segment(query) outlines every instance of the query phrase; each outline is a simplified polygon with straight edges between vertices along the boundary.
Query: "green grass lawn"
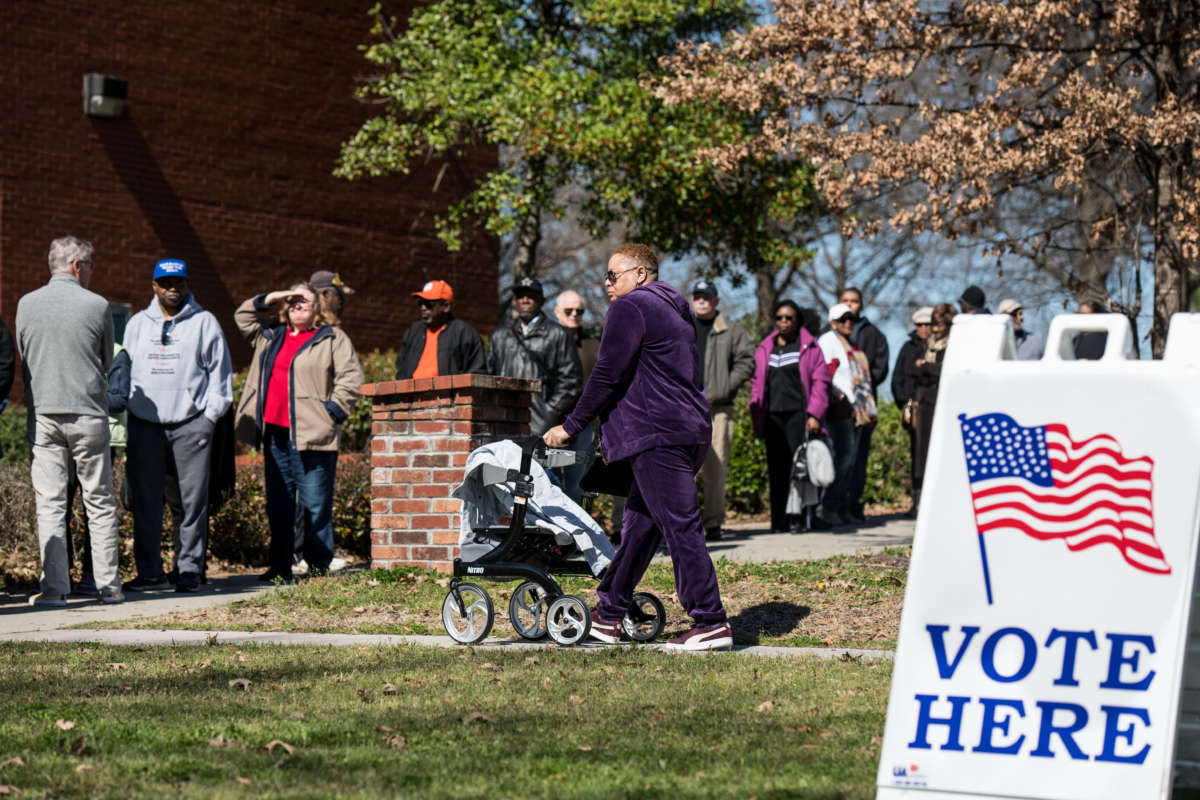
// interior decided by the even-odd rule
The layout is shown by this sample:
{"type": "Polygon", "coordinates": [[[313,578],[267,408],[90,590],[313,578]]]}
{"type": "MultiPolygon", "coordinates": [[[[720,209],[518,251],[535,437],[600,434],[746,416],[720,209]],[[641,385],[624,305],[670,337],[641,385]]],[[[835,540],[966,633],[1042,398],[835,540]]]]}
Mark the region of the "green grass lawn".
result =
{"type": "Polygon", "coordinates": [[[890,663],[738,657],[722,654],[675,656],[644,648],[612,648],[586,653],[555,648],[515,652],[407,647],[339,649],[223,646],[150,649],[3,643],[0,655],[0,782],[29,796],[114,798],[307,797],[610,797],[871,798],[891,669],[890,663]]]}
{"type": "MultiPolygon", "coordinates": [[[[907,571],[909,548],[899,548],[883,552],[810,561],[747,563],[721,559],[715,565],[737,644],[894,648],[907,571]]],[[[443,634],[439,613],[449,579],[437,573],[414,568],[394,568],[307,581],[228,606],[120,622],[121,627],[362,633],[443,634]]],[[[667,636],[682,632],[690,623],[671,596],[675,585],[669,564],[652,564],[639,588],[658,594],[668,610],[667,636]]],[[[507,614],[508,602],[516,583],[480,582],[492,597],[497,616],[492,636],[514,636],[507,614]]],[[[595,604],[594,580],[567,577],[561,581],[566,592],[583,596],[590,606],[595,604]]]]}

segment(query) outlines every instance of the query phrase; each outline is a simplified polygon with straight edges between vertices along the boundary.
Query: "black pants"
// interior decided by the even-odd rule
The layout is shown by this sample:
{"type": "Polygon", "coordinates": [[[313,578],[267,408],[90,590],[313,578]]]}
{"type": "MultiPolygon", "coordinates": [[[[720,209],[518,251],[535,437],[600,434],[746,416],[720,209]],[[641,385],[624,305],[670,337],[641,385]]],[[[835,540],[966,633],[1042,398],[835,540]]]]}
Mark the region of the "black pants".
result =
{"type": "Polygon", "coordinates": [[[856,514],[860,516],[863,514],[863,506],[862,497],[865,487],[868,461],[872,436],[874,425],[859,427],[859,432],[856,457],[849,488],[848,506],[856,514]]]}
{"type": "Polygon", "coordinates": [[[796,450],[803,441],[807,416],[804,411],[769,413],[766,425],[766,445],[772,531],[788,531],[786,508],[790,489],[793,457],[796,450]]]}

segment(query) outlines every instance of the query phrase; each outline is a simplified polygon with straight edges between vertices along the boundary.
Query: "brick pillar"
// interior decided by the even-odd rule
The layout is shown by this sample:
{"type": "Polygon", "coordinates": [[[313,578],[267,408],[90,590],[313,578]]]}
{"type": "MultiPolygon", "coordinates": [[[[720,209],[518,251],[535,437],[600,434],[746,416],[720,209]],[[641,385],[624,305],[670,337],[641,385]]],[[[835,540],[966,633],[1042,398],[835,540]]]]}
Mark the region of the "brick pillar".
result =
{"type": "Polygon", "coordinates": [[[458,549],[461,502],[449,495],[461,482],[469,451],[490,442],[529,432],[531,393],[540,390],[540,381],[474,374],[364,384],[361,392],[372,399],[371,481],[372,485],[371,566],[384,568],[401,564],[413,564],[449,572],[458,549]]]}

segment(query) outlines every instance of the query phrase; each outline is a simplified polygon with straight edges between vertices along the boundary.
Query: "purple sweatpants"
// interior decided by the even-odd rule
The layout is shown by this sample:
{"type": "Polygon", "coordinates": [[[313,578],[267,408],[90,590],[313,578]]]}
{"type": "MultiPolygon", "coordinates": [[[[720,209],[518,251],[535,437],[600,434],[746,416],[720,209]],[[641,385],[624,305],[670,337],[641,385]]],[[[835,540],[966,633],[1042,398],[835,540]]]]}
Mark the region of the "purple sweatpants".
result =
{"type": "Polygon", "coordinates": [[[673,563],[677,595],[686,613],[698,624],[717,624],[726,620],[714,568],[708,552],[701,522],[695,479],[708,449],[707,445],[656,447],[630,457],[635,481],[625,506],[620,545],[598,588],[597,618],[606,622],[619,622],[628,610],[634,592],[664,537],[673,563]]]}

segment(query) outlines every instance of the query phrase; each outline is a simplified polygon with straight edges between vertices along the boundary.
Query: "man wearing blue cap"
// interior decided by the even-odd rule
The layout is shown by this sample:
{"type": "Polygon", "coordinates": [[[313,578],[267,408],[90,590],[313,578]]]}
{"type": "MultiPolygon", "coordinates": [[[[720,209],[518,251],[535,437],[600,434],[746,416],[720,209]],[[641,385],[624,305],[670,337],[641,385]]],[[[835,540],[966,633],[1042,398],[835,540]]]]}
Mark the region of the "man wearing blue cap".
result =
{"type": "Polygon", "coordinates": [[[232,403],[232,369],[228,347],[216,318],[197,304],[190,291],[186,263],[177,259],[164,259],[155,265],[152,286],[155,297],[147,307],[133,316],[126,327],[124,345],[131,358],[131,394],[128,405],[128,479],[133,499],[135,559],[138,576],[124,585],[128,591],[168,588],[161,557],[164,491],[164,475],[169,460],[174,462],[183,514],[180,523],[177,592],[197,592],[205,564],[208,530],[209,465],[214,427],[232,403]]]}

